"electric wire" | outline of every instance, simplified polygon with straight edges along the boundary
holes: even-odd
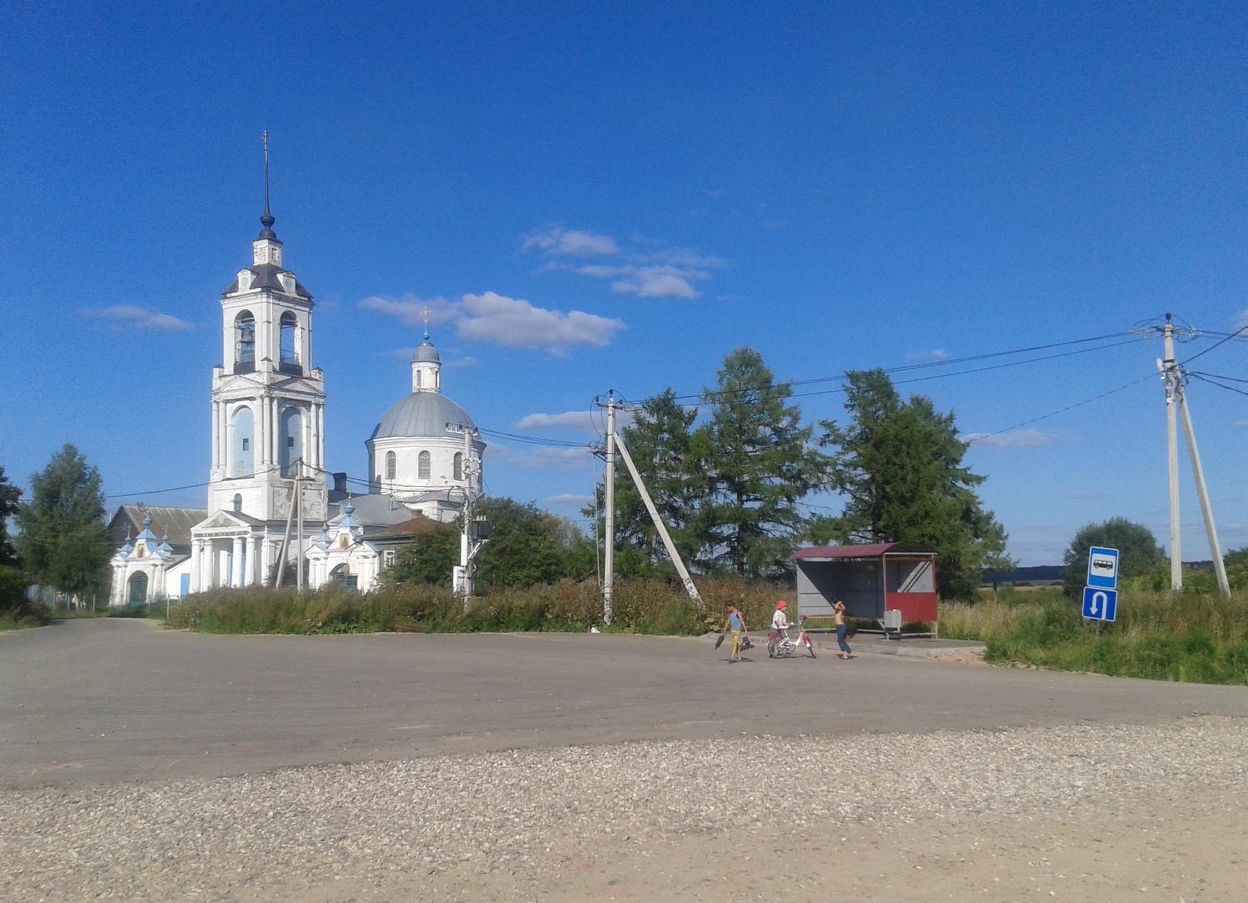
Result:
[[[1186,359],[1182,364],[1189,364],[1193,361],[1218,348],[1227,342],[1245,333],[1248,329],[1248,322],[1245,325],[1235,332],[1225,336],[1209,347]]]

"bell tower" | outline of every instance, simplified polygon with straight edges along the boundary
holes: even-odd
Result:
[[[325,520],[327,496],[324,478],[324,384],[322,371],[312,365],[312,296],[283,264],[283,244],[273,229],[275,220],[270,211],[267,131],[264,135],[264,210],[260,220],[263,229],[252,243],[252,265],[239,270],[235,279],[222,295],[222,363],[212,369],[212,450],[208,504],[209,514],[224,510],[261,521],[285,520],[290,510],[291,480],[301,472],[310,480],[303,495],[303,516],[309,520]]]

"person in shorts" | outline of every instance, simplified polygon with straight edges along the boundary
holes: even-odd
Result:
[[[732,640],[731,652],[729,662],[735,662],[740,661],[740,655],[742,635],[748,637],[748,632],[741,614],[738,609],[729,605],[727,618],[721,636],[731,632]]]
[[[844,602],[838,599],[834,604],[834,621],[838,646],[840,650],[839,657],[844,660],[854,657],[851,648],[847,643],[848,628],[845,617],[846,606]]]

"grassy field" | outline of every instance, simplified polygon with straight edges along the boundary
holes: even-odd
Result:
[[[987,644],[989,661],[1018,663],[1047,668],[1176,681],[1248,685],[1248,593],[1239,591],[1228,600],[1216,594],[1197,592],[1179,594],[1126,587],[1119,594],[1116,623],[1104,623],[1083,621],[1079,602],[1063,596],[1057,589],[1026,593],[1005,591],[972,604],[942,605],[940,632],[943,637],[981,640]]]

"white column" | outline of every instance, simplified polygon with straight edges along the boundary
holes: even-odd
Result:
[[[219,456],[219,406],[215,399],[212,403],[212,470],[215,472],[219,466],[220,457]]]
[[[253,586],[261,585],[262,563],[262,551],[263,539],[259,536],[254,536],[251,541],[248,553],[248,567],[247,584]]]
[[[273,399],[271,406],[270,431],[272,446],[272,466],[276,467],[281,460],[280,437],[279,423],[280,419],[280,403],[278,399]]]
[[[197,539],[193,539],[191,549],[191,572],[190,591],[196,593],[199,589],[200,559],[202,543]]]
[[[232,540],[231,573],[229,576],[229,586],[234,587],[239,587],[243,585],[243,553],[244,539],[240,536],[235,536]]]

